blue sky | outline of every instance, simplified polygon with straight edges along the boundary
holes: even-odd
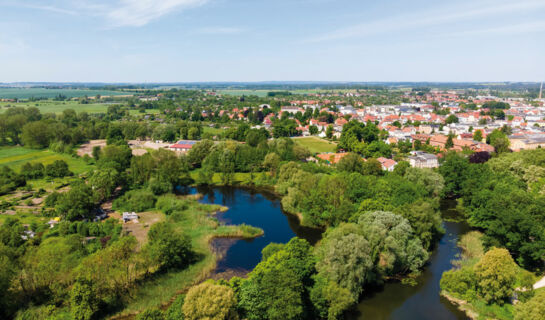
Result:
[[[0,0],[0,82],[32,81],[127,82],[248,81],[545,81],[545,0],[382,0],[64,0]]]

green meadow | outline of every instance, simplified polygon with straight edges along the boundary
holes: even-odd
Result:
[[[62,101],[44,100],[40,100],[42,101],[13,103],[14,102],[0,102],[0,113],[4,113],[11,107],[35,107],[39,109],[42,114],[47,113],[53,113],[58,114],[62,113],[65,109],[72,109],[79,113],[79,112],[96,113],[106,113],[107,109],[109,105],[107,104],[94,103],[86,104],[82,104],[76,101]]]
[[[56,160],[65,160],[69,166],[69,169],[75,174],[80,174],[89,171],[92,167],[84,162],[81,158],[76,158],[66,154],[57,153],[47,150],[36,150],[23,147],[0,147],[0,166],[8,166],[17,171],[27,162],[39,162],[45,165],[52,163]]]
[[[307,148],[311,153],[335,152],[337,146],[333,143],[323,139],[316,137],[305,137],[301,138],[297,138],[293,139],[295,143],[302,146]]]
[[[0,99],[18,99],[41,98],[54,98],[59,95],[63,95],[69,98],[89,96],[87,97],[93,97],[97,95],[106,96],[124,95],[131,94],[130,92],[103,90],[77,89],[57,89],[35,88],[0,88]]]

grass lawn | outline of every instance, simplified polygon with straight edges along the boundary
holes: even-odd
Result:
[[[335,152],[337,146],[333,143],[317,137],[304,137],[302,138],[297,138],[293,139],[296,143],[302,146],[307,148],[311,153]]]
[[[87,164],[80,158],[75,158],[69,155],[57,153],[47,150],[38,150],[21,147],[0,147],[0,166],[8,166],[14,170],[18,171],[22,165],[29,161],[34,162],[39,162],[45,165],[52,163],[56,160],[65,160],[69,166],[69,169],[75,174],[80,174],[89,171],[93,167]]]
[[[220,128],[216,128],[207,126],[203,126],[203,133],[209,133],[213,135],[217,135],[224,131],[224,129]]]
[[[79,113],[84,111],[88,113],[106,113],[107,109],[109,105],[107,104],[94,103],[86,104],[81,104],[75,101],[64,101],[42,100],[43,101],[30,102],[12,103],[8,102],[4,102],[0,103],[0,113],[4,113],[8,109],[7,105],[14,107],[35,107],[39,109],[41,113],[54,113],[58,114],[62,113],[65,109],[72,109]]]

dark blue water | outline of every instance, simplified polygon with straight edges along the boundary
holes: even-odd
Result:
[[[249,189],[226,187],[201,187],[197,188],[188,188],[183,192],[190,194],[201,193],[204,197],[200,200],[202,203],[215,204],[226,206],[230,209],[223,213],[218,213],[217,217],[222,223],[235,225],[244,224],[258,227],[264,230],[264,236],[248,240],[214,239],[212,246],[220,251],[222,258],[218,261],[216,273],[221,273],[231,271],[241,272],[250,271],[261,261],[261,250],[271,242],[280,243],[286,243],[292,238],[297,236],[315,244],[321,237],[321,231],[316,229],[302,227],[295,216],[284,213],[281,208],[280,200],[272,194],[264,192],[259,193]]]

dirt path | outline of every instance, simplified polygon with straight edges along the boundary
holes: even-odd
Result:
[[[541,279],[533,285],[534,290],[535,289],[538,289],[544,287],[545,287],[545,277],[544,277]]]

